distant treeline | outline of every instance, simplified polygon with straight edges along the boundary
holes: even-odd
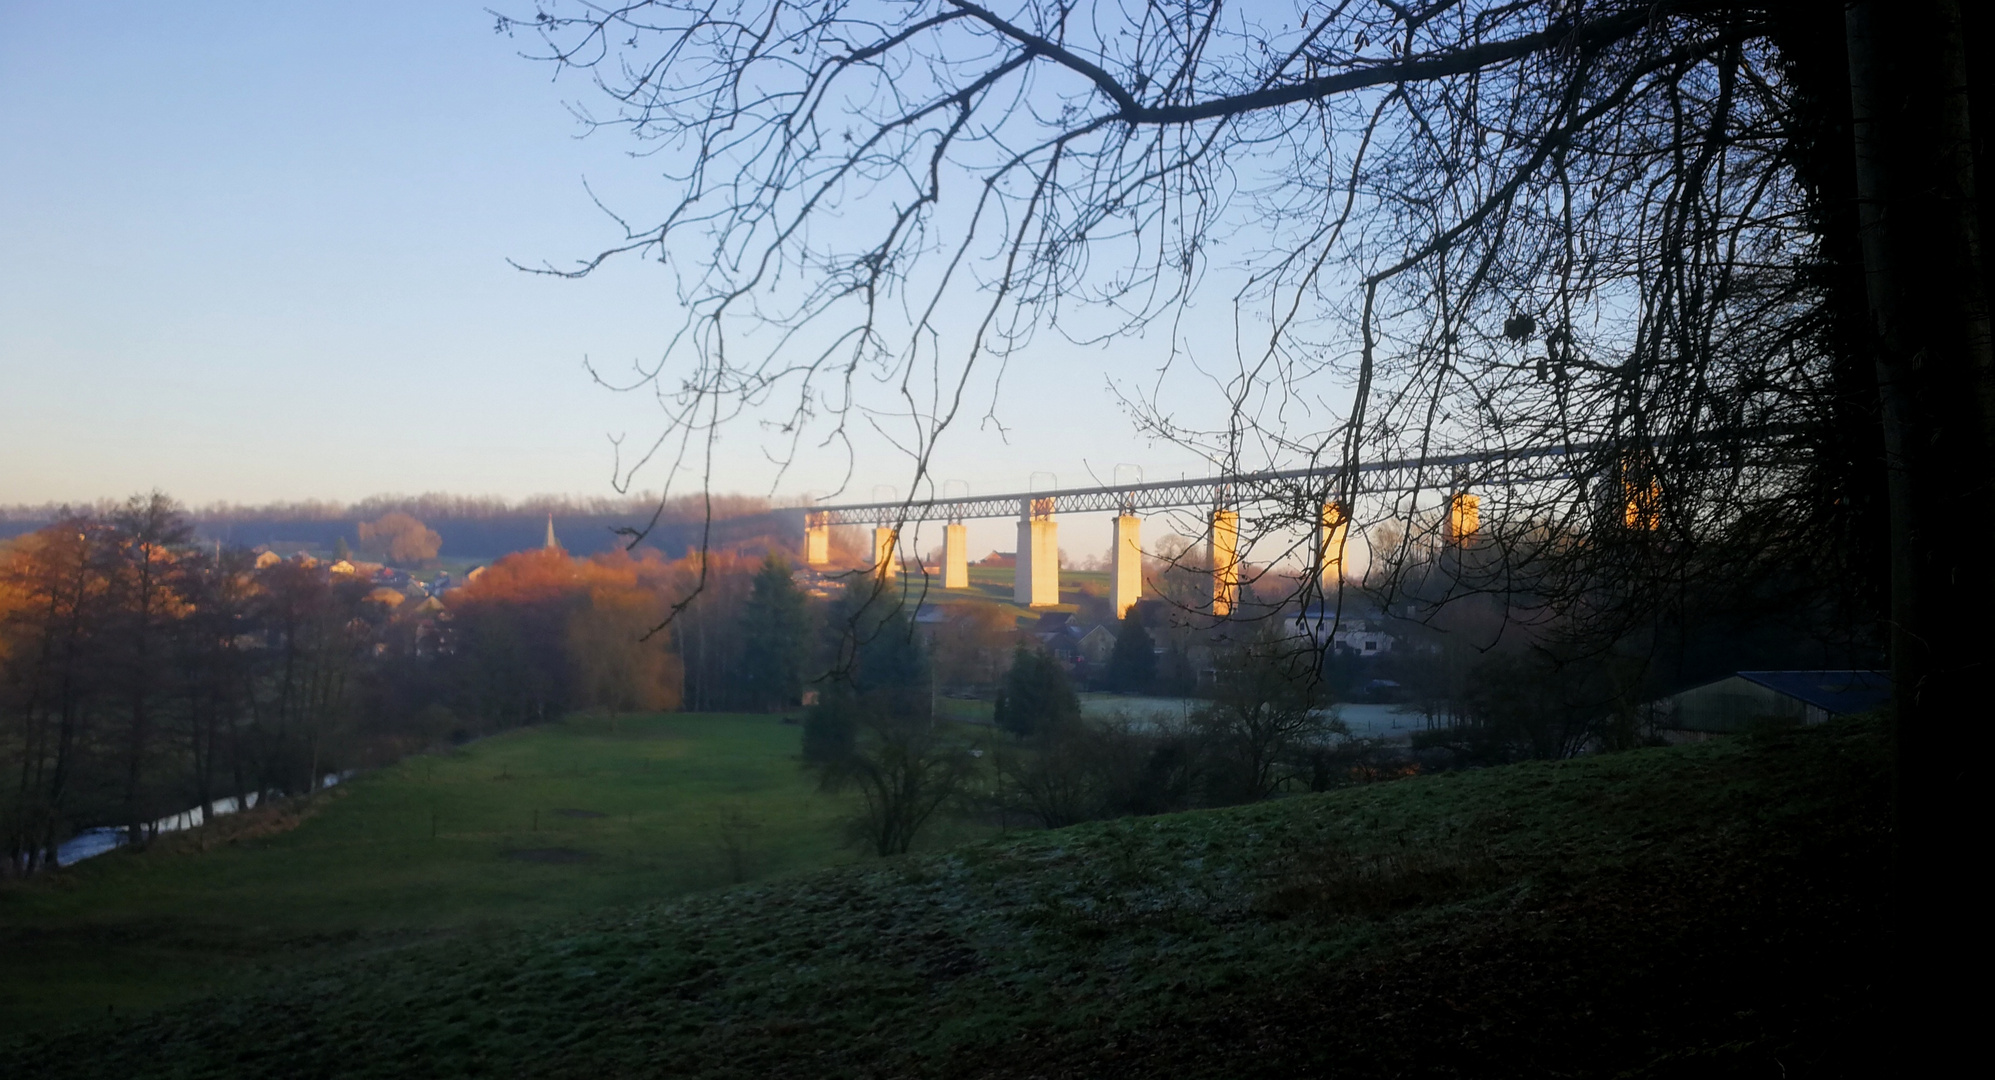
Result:
[[[299,549],[330,551],[341,541],[357,545],[359,524],[396,512],[410,514],[441,535],[443,557],[491,560],[511,552],[543,547],[550,514],[560,545],[575,554],[589,555],[625,547],[630,539],[618,529],[648,530],[639,545],[675,557],[703,547],[739,547],[763,538],[770,544],[793,546],[802,536],[801,510],[773,506],[769,499],[735,495],[683,496],[661,502],[655,495],[608,498],[535,497],[519,501],[431,493],[419,496],[376,496],[352,504],[317,501],[248,505],[217,503],[186,513],[199,540],[249,548],[270,547],[286,554]],[[0,540],[36,531],[63,517],[65,506],[0,506]],[[69,509],[104,514],[113,512],[109,505]]]

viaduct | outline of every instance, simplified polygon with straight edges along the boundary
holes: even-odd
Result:
[[[888,579],[896,573],[899,536],[906,524],[945,521],[942,585],[946,590],[969,586],[965,519],[1017,517],[1014,602],[1031,608],[1059,603],[1057,513],[1114,512],[1110,603],[1121,618],[1142,594],[1139,510],[1193,509],[1207,512],[1213,615],[1229,615],[1238,600],[1242,553],[1239,548],[1239,508],[1250,503],[1286,502],[1315,520],[1313,551],[1316,574],[1332,588],[1341,573],[1350,520],[1346,503],[1331,493],[1343,485],[1346,496],[1432,489],[1426,478],[1440,473],[1453,476],[1443,534],[1450,543],[1462,543],[1479,530],[1479,497],[1466,489],[1470,469],[1480,485],[1506,485],[1554,479],[1565,474],[1567,459],[1605,448],[1595,444],[1572,444],[1361,463],[1354,467],[1326,467],[1234,474],[1214,477],[1005,494],[818,506],[805,510],[804,562],[816,568],[830,563],[830,528],[835,525],[873,525],[873,573]]]

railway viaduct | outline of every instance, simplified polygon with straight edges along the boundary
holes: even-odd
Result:
[[[1259,502],[1288,505],[1296,520],[1315,522],[1312,550],[1315,574],[1332,588],[1342,571],[1350,524],[1349,501],[1360,495],[1440,489],[1448,492],[1444,537],[1459,544],[1478,532],[1480,499],[1470,488],[1553,480],[1566,474],[1566,461],[1601,448],[1590,444],[1541,447],[1381,461],[1342,466],[1235,474],[1204,478],[1000,494],[816,506],[805,509],[803,559],[813,568],[829,565],[832,526],[872,525],[872,568],[877,576],[895,575],[900,534],[908,525],[944,521],[943,588],[968,587],[967,519],[1016,518],[1018,535],[1013,598],[1021,605],[1035,608],[1059,603],[1058,514],[1113,512],[1110,602],[1119,618],[1142,596],[1140,510],[1195,509],[1206,515],[1213,615],[1228,615],[1238,601],[1243,554],[1239,544],[1241,507]],[[1451,478],[1444,486],[1431,482],[1442,475]]]

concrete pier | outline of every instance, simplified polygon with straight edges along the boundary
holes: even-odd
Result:
[[[1140,519],[1134,515],[1125,513],[1116,518],[1113,527],[1110,603],[1117,619],[1122,619],[1141,597],[1143,583],[1142,576],[1142,555],[1140,545]]]
[[[1238,544],[1239,516],[1237,512],[1226,509],[1215,509],[1212,514],[1209,551],[1213,577],[1212,592],[1212,614],[1222,617],[1229,615],[1238,603],[1239,581],[1239,561]]]
[[[1631,474],[1624,473],[1621,483],[1624,503],[1623,522],[1628,529],[1642,531],[1656,531],[1660,525],[1660,509],[1662,501],[1662,491],[1658,480],[1650,477],[1645,484]]]
[[[1014,599],[1016,603],[1029,607],[1053,606],[1059,603],[1057,524],[1052,518],[1052,499],[1030,498],[1022,500],[1016,557]]]
[[[1334,596],[1339,588],[1343,572],[1344,550],[1348,541],[1349,517],[1342,505],[1333,500],[1321,505],[1317,539],[1317,557],[1318,583],[1324,596]]]
[[[1450,496],[1444,538],[1449,545],[1461,545],[1472,539],[1479,529],[1479,497],[1466,491],[1458,491]]]
[[[898,537],[898,530],[889,526],[879,526],[874,529],[873,568],[875,575],[885,582],[892,582],[897,575],[899,568],[897,545]]]
[[[829,549],[830,515],[823,512],[807,511],[805,515],[805,535],[803,549],[803,559],[806,566],[813,567],[827,566],[830,561]]]
[[[945,526],[943,589],[965,589],[969,587],[967,568],[967,541],[965,524],[959,522],[952,522]]]

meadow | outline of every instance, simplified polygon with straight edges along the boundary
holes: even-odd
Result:
[[[445,937],[470,936],[836,864],[856,857],[839,832],[844,803],[821,793],[799,763],[800,728],[775,715],[673,715],[579,716],[403,761],[325,792],[300,814],[296,805],[221,820],[208,829],[165,838],[143,853],[115,852],[80,863],[53,880],[9,886],[0,897],[0,1032],[16,1032],[157,1005],[251,982],[291,966]]]
[[[1063,568],[1060,572],[1060,604],[1028,608],[1014,602],[1015,571],[1008,567],[988,567],[974,565],[968,568],[969,588],[962,590],[944,590],[934,587],[929,596],[930,602],[947,602],[968,599],[980,599],[998,606],[1014,617],[1032,622],[1048,612],[1076,613],[1086,596],[1107,597],[1109,590],[1109,574],[1104,571],[1083,571]]]
[[[268,980],[254,990],[0,1044],[0,1073],[57,1077],[838,1076],[1525,1076],[1861,1076],[1879,1031],[1890,841],[1888,743],[1883,723],[1864,719],[1815,729],[1406,779],[1239,807],[1014,834],[654,902],[615,906],[628,892],[605,887],[600,910],[531,925],[339,959]],[[485,771],[463,782],[503,785]],[[503,843],[541,843],[514,830]]]

